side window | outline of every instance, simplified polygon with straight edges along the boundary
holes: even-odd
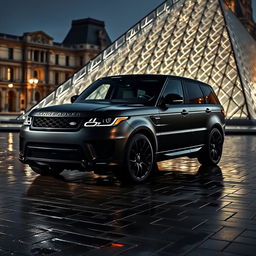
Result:
[[[201,85],[201,88],[203,92],[204,96],[204,97],[206,104],[220,104],[220,103],[216,95],[212,89],[212,88],[209,87],[204,85]]]
[[[186,85],[188,96],[188,104],[204,104],[204,97],[199,85],[195,82],[190,82],[186,81],[185,83]]]
[[[166,87],[163,94],[163,97],[165,97],[169,94],[176,94],[182,97],[183,99],[183,93],[181,80],[175,79],[169,79],[167,83]]]

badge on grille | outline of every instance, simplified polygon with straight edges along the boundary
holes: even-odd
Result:
[[[72,126],[76,126],[78,124],[75,122],[70,122],[69,125]]]

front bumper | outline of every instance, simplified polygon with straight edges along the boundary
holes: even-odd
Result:
[[[77,131],[64,131],[34,130],[27,126],[22,126],[20,133],[20,160],[24,163],[34,163],[54,165],[62,165],[65,167],[80,167],[84,169],[89,169],[96,166],[120,166],[123,162],[125,151],[125,146],[128,138],[132,131],[132,129],[127,122],[124,122],[115,127],[94,127],[82,128]]]

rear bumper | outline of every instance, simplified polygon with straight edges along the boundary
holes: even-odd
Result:
[[[22,126],[20,133],[20,160],[24,163],[34,163],[54,165],[62,165],[65,167],[79,167],[85,169],[89,169],[96,166],[120,166],[123,162],[126,143],[132,130],[128,123],[123,122],[117,127],[97,127],[83,128],[78,131],[55,131],[33,130],[27,126]]]

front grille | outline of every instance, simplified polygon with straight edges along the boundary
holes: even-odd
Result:
[[[37,128],[45,128],[64,129],[79,129],[82,123],[82,119],[81,118],[69,117],[33,117],[32,127]]]
[[[52,145],[40,146],[35,145],[31,144],[33,145],[28,145],[26,154],[28,158],[47,159],[55,160],[76,161],[80,161],[82,158],[82,153],[80,148],[75,146],[73,147],[66,147],[64,146],[60,148],[61,147],[53,147]]]

